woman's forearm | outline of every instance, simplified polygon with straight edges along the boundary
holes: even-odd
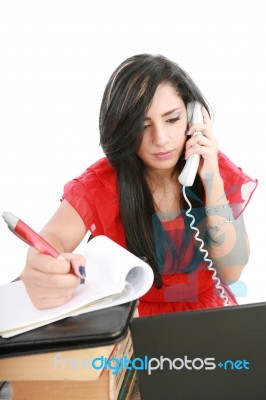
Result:
[[[240,215],[240,205],[232,205],[237,209],[235,214],[228,202],[224,189],[222,178],[218,177],[205,183],[206,203],[206,211],[207,247],[209,255],[213,262],[219,276],[223,283],[229,284],[239,279],[241,273],[249,258],[249,245],[242,214],[235,220],[234,214]]]
[[[235,220],[233,217],[230,223],[226,223],[216,229],[208,228],[207,233],[207,237],[209,237],[207,249],[208,249],[209,255],[213,263],[222,282],[229,285],[239,279],[245,265],[247,264],[249,256],[249,242],[246,234],[242,215]]]

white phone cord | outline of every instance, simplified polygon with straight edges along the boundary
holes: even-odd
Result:
[[[225,300],[224,301],[224,306],[228,306],[229,304],[229,300],[226,294],[224,289],[221,285],[221,282],[217,275],[217,271],[216,270],[213,266],[213,262],[212,261],[208,256],[208,252],[207,250],[202,247],[204,247],[204,243],[202,239],[198,237],[200,232],[199,231],[194,225],[195,221],[195,220],[194,216],[189,212],[193,209],[192,208],[191,204],[186,195],[185,191],[185,187],[184,185],[182,189],[183,195],[184,197],[189,206],[189,208],[186,212],[186,216],[190,217],[193,220],[190,224],[190,228],[195,231],[196,231],[195,235],[195,239],[201,243],[199,248],[200,252],[205,253],[204,258],[203,256],[204,260],[208,263],[208,270],[213,271],[212,278],[216,283],[215,282],[215,287],[220,291],[220,297]]]

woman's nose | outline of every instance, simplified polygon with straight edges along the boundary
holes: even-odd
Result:
[[[166,145],[169,141],[169,136],[167,130],[162,126],[157,126],[159,127],[154,127],[153,132],[153,140],[154,144],[158,146],[162,146]]]

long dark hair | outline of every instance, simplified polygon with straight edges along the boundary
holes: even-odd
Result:
[[[155,226],[160,224],[156,217],[153,199],[145,177],[145,167],[136,154],[141,144],[143,135],[143,124],[146,113],[151,103],[157,87],[162,83],[170,83],[181,97],[186,105],[192,101],[199,101],[208,111],[208,106],[202,94],[189,76],[180,66],[161,55],[140,54],[127,59],[116,69],[110,78],[105,89],[101,105],[99,122],[100,132],[100,143],[105,154],[110,163],[117,171],[121,218],[122,218],[128,250],[140,257],[147,257],[155,275],[155,283],[159,288],[162,282],[157,261],[154,232]],[[191,197],[192,208],[201,206],[199,199],[204,195],[201,182],[198,175],[191,190],[196,196]],[[185,162],[181,156],[176,166],[176,171],[181,171]],[[181,195],[180,209],[187,208]]]

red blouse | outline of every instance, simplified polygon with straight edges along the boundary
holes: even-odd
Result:
[[[65,185],[63,198],[67,200],[75,209],[83,220],[86,227],[94,236],[105,235],[122,246],[126,247],[125,235],[119,209],[119,202],[116,171],[109,163],[106,158],[102,158],[92,165],[80,176]],[[169,273],[165,270],[162,276],[163,286],[160,290],[154,286],[139,300],[139,315],[146,315],[220,306],[224,303],[221,299],[212,279],[212,273],[207,269],[204,260],[195,271],[190,273]],[[242,203],[242,212],[248,203],[257,185],[257,181],[250,178],[220,151],[218,157],[220,173],[224,182],[225,192],[230,205]],[[179,245],[174,241],[175,245],[180,246],[184,229],[182,215],[174,220],[164,223],[164,228],[171,237],[171,231],[175,231],[175,239],[180,241]],[[236,304],[236,300],[228,288],[224,287],[231,304]],[[234,218],[238,218],[239,208],[233,208]],[[176,235],[177,230],[181,231],[180,235]],[[195,245],[192,240],[191,246]]]
[[[195,248],[194,232],[191,232],[191,238],[187,247],[181,251],[184,233],[184,215],[179,215],[175,220],[163,222],[163,227],[168,234],[177,251],[181,255],[180,259],[175,261],[174,270],[179,272],[171,272],[173,268],[171,260],[172,258],[170,251],[166,255],[162,275],[163,286],[159,291],[154,285],[145,295],[141,297],[138,309],[140,315],[148,315],[197,309],[223,306],[225,300],[220,297],[220,290],[216,288],[212,276],[213,273],[207,269],[208,265],[203,259],[199,264],[196,270],[190,273],[181,272],[184,267],[190,264]],[[224,290],[230,305],[237,304],[235,297],[228,287],[222,284],[221,285]]]

